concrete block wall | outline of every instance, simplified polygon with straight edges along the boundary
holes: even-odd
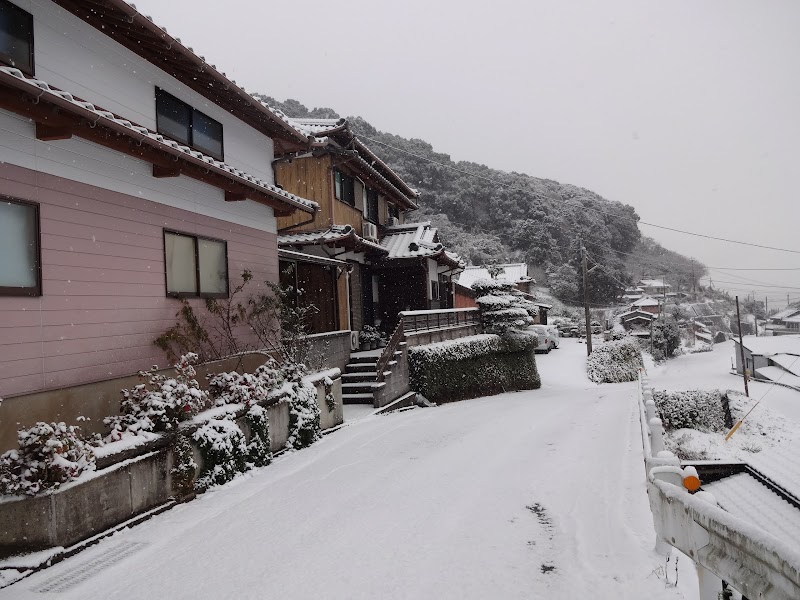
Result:
[[[34,497],[16,498],[0,498],[0,552],[71,545],[166,503],[173,495],[171,471],[173,460],[167,438],[160,438],[137,449],[138,454],[130,458],[131,452],[121,453],[116,462],[92,474],[91,478],[79,483],[67,484],[54,493]],[[285,401],[267,406],[270,428],[270,446],[273,451],[279,451],[285,447],[289,431],[289,406]],[[315,384],[321,413],[321,426],[324,431],[343,422],[340,375],[329,373],[333,383],[333,392],[336,399],[336,408],[330,412],[325,402],[325,392],[321,376]],[[237,421],[247,436],[249,431],[242,415]],[[195,461],[202,467],[202,458],[195,447]],[[181,434],[190,435],[190,429]]]
[[[408,362],[408,344],[401,344],[400,348],[402,354],[396,357],[396,364],[389,367],[391,374],[386,377],[384,386],[373,392],[375,408],[381,408],[406,393],[410,391],[409,363]]]
[[[343,372],[350,359],[350,330],[337,331],[311,335],[307,337],[311,344],[308,361],[313,369],[318,370],[338,368]]]

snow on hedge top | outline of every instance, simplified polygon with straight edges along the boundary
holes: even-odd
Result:
[[[787,354],[795,356],[800,356],[800,335],[783,335],[779,336],[743,336],[743,346],[753,354],[764,356],[768,356],[776,354]],[[734,340],[737,345],[739,340]]]
[[[643,361],[639,343],[633,338],[629,336],[620,340],[603,343],[595,347],[592,353],[587,359],[587,374],[589,379],[596,383],[613,383],[635,381],[638,377],[639,370],[643,368]]]

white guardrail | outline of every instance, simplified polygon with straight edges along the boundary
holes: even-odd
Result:
[[[665,556],[672,545],[693,560],[697,569],[701,600],[719,600],[724,582],[749,600],[800,600],[800,551],[750,523],[721,509],[710,492],[698,491],[700,484],[696,469],[690,466],[682,468],[679,459],[672,453],[665,450],[662,422],[657,416],[652,389],[646,376],[640,373],[638,384],[638,400],[648,495],[657,536],[656,550]]]

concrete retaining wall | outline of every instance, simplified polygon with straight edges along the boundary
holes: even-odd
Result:
[[[67,484],[55,493],[20,499],[0,498],[0,554],[29,548],[66,547],[112,527],[144,512],[163,504],[176,495],[172,487],[171,472],[173,461],[169,438],[165,437],[119,455],[103,459],[99,464],[102,469],[94,472],[89,480]],[[325,391],[321,376],[314,382],[321,413],[321,426],[324,431],[343,422],[340,374],[334,371],[326,373],[333,381],[332,390],[336,399],[336,408],[330,412],[325,401]],[[278,402],[267,407],[270,427],[270,445],[273,452],[285,448],[289,432],[289,407],[287,402]],[[246,435],[250,433],[242,416],[236,420]],[[195,447],[195,457],[198,467],[202,467],[202,457]],[[194,428],[187,428],[180,435],[190,435]]]
[[[103,420],[106,416],[119,414],[121,391],[142,383],[137,375],[122,377],[59,389],[5,398],[0,407],[0,453],[17,447],[17,431],[32,426],[37,422],[63,422],[80,426],[85,435],[106,434]],[[202,388],[207,388],[206,374],[228,371],[252,372],[270,358],[267,353],[255,352],[197,366],[197,380]],[[172,368],[158,371],[163,374],[175,374]]]
[[[399,348],[402,354],[396,357],[396,364],[390,366],[391,374],[386,376],[383,387],[376,389],[373,393],[375,408],[380,408],[387,405],[399,397],[410,391],[410,383],[408,353],[408,344],[402,344]]]
[[[309,357],[308,359],[311,368],[320,370],[338,368],[343,372],[350,359],[350,331],[347,330],[308,335],[308,339],[310,343]]]

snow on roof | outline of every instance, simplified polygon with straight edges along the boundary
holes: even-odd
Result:
[[[796,376],[800,377],[800,358],[797,356],[785,354],[777,354],[770,357],[771,360],[790,373]]]
[[[695,335],[698,339],[708,342],[713,342],[713,336],[709,333],[703,331],[699,331],[695,333]]]
[[[443,250],[444,246],[438,241],[438,230],[430,226],[430,222],[421,222],[389,227],[385,228],[386,235],[380,241],[380,245],[388,254],[388,259],[400,259],[420,257],[430,258],[434,260],[441,258],[446,262],[457,268],[464,268],[464,262],[457,254]]]
[[[386,254],[386,250],[380,245],[359,236],[351,225],[333,225],[329,229],[321,231],[301,232],[282,234],[278,236],[278,246],[300,246],[309,245],[332,244],[347,240],[358,246],[364,246],[368,249]]]
[[[146,138],[157,145],[179,151],[225,173],[230,177],[242,180],[271,196],[309,212],[314,212],[320,207],[317,203],[292,194],[270,183],[257,178],[214,158],[181,144],[158,133],[124,119],[91,103],[77,99],[71,94],[51,86],[42,80],[24,75],[20,70],[10,67],[0,66],[0,74],[10,76],[23,83],[39,98],[43,95],[53,96],[95,116],[94,123],[122,126],[142,141]]]
[[[632,310],[620,314],[619,317],[623,319],[627,318],[636,317],[643,317],[652,320],[656,317],[653,314],[645,311],[637,310]]]
[[[774,320],[781,321],[790,317],[800,314],[800,308],[788,308],[783,310],[768,317],[770,320]]]
[[[645,296],[638,300],[633,303],[632,306],[658,306],[659,304],[658,300],[648,296]]]
[[[502,268],[503,272],[497,276],[497,280],[510,282],[515,284],[523,282],[528,282],[533,280],[528,276],[528,265],[525,263],[506,263],[495,266]],[[488,280],[492,278],[487,267],[479,266],[468,266],[460,275],[458,280],[460,284],[470,288],[477,280]]]
[[[800,356],[800,335],[787,335],[783,336],[743,336],[743,346],[753,354],[764,356],[770,356],[778,354],[786,354],[794,356]],[[733,340],[738,344],[738,339]]]
[[[646,287],[672,287],[668,284],[665,284],[664,280],[656,279],[643,279],[639,281],[639,285]]]
[[[749,473],[739,473],[702,486],[704,491],[712,492],[720,507],[733,515],[746,519],[758,527],[780,539],[793,545],[800,539],[800,510],[768,488]]]
[[[800,323],[800,315],[796,315],[798,316],[793,316],[784,318],[783,321],[785,323]]]

